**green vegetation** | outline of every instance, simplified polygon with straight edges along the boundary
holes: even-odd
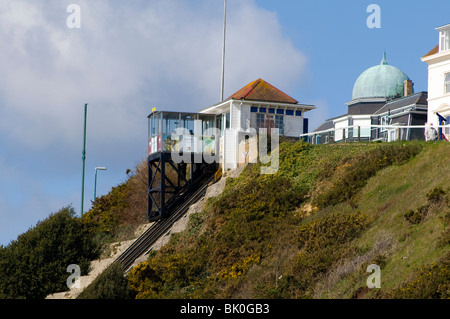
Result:
[[[79,298],[322,298],[449,298],[450,294],[450,190],[448,183],[450,168],[447,163],[450,144],[445,142],[359,143],[352,144],[312,145],[302,142],[282,142],[280,146],[280,166],[277,174],[260,175],[261,163],[247,165],[239,177],[228,180],[222,194],[207,201],[202,212],[190,215],[187,230],[171,236],[170,242],[158,251],[151,252],[148,259],[134,268],[124,278],[121,267],[111,267],[95,280]],[[144,160],[129,179],[95,202],[91,211],[79,219],[70,216],[69,220],[79,226],[86,241],[85,256],[76,259],[86,261],[114,240],[122,239],[145,216],[147,179],[146,164]],[[49,287],[37,294],[29,295],[35,282],[16,292],[10,280],[0,283],[0,292],[9,297],[39,298],[61,288]],[[0,282],[11,269],[10,264],[2,260],[18,260],[13,245],[0,249]],[[367,289],[367,266],[377,264],[381,269],[381,288]],[[46,246],[50,243],[42,239],[52,235],[41,235],[34,241],[18,239],[23,247]],[[67,278],[66,268],[69,258],[61,261],[60,280]],[[19,272],[11,280],[18,281]]]
[[[93,283],[83,290],[81,294],[78,297],[78,299],[128,299],[134,297],[133,293],[130,289],[128,281],[123,275],[124,271],[120,264],[115,263],[104,271],[95,279]]]
[[[98,198],[93,204],[92,209],[81,217],[77,217],[73,208],[66,207],[48,217],[10,243],[7,247],[0,247],[0,299],[15,299],[19,298],[36,299],[45,298],[48,294],[68,290],[66,281],[70,274],[66,268],[73,263],[81,267],[81,275],[87,275],[91,261],[101,256],[102,251],[107,250],[110,243],[133,236],[135,227],[144,221],[146,209],[146,198],[140,194],[146,194],[146,171],[145,160],[136,167],[135,172],[129,174],[129,179],[125,183],[113,188],[109,194]],[[118,294],[119,290],[115,287],[110,293]],[[96,296],[109,296],[103,293]]]
[[[80,219],[74,217],[74,209],[66,207],[42,221],[7,246],[0,248],[0,299],[37,298],[45,298],[49,293],[67,290],[66,281],[68,276],[67,267],[72,264],[79,264],[82,274],[86,274],[89,266],[89,262],[96,257],[97,248],[87,230]]]
[[[224,193],[208,202],[203,212],[191,216],[190,225],[186,231],[173,237],[170,243],[131,271],[127,278],[137,298],[381,298],[389,297],[404,298],[439,298],[448,296],[448,276],[446,260],[440,260],[448,250],[448,209],[447,192],[443,187],[444,183],[434,183],[437,173],[424,170],[424,159],[446,154],[450,146],[439,142],[433,145],[417,142],[384,144],[312,145],[301,142],[280,144],[280,169],[274,175],[259,175],[260,164],[249,165],[239,177],[228,181]],[[370,291],[366,288],[367,266],[374,263],[383,268],[383,289]],[[418,229],[406,217],[411,210],[415,212],[427,210]],[[421,266],[432,273],[432,283],[426,284]],[[413,283],[418,290],[415,294],[405,294],[404,290]],[[423,175],[420,180],[429,185],[418,184],[417,175]]]

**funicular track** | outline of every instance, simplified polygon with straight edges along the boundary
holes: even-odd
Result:
[[[209,185],[215,178],[214,174],[197,190],[192,194],[181,204],[180,204],[168,218],[158,220],[138,238],[133,242],[131,246],[124,251],[114,262],[115,263],[119,262],[123,267],[126,273],[128,272],[136,259],[149,251],[153,244],[169,230],[174,223],[178,220],[186,213],[190,206],[196,202],[204,196]]]

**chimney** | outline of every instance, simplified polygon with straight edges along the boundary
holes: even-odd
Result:
[[[410,95],[413,94],[413,85],[414,85],[412,81],[410,80],[405,80],[404,83],[404,95],[405,97]]]

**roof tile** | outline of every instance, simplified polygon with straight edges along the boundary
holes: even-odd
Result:
[[[240,99],[249,100],[259,101],[278,102],[285,103],[298,104],[298,101],[281,91],[262,79],[258,79],[248,84],[229,97],[228,99],[233,99],[242,100]]]

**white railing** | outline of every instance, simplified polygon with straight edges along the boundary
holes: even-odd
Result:
[[[355,125],[353,126],[349,126],[324,130],[300,135],[301,138],[312,144],[323,144],[345,142],[381,141],[388,142],[402,140],[425,140],[425,130],[431,126],[426,125],[379,125],[361,126]],[[448,125],[432,126],[435,129],[437,140],[450,140],[450,124]]]

